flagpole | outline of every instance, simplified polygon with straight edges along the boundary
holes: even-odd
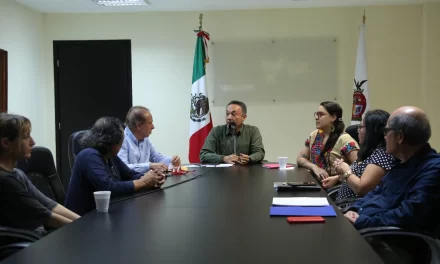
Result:
[[[365,10],[364,8],[364,13],[362,18],[363,24],[364,25],[365,25],[366,19],[366,15]]]
[[[203,13],[200,13],[199,18],[199,31],[202,31],[203,17]]]
[[[195,31],[197,36],[195,53],[194,56],[193,70],[191,91],[190,128],[189,149],[188,158],[190,163],[200,163],[200,152],[204,144],[206,138],[209,134],[213,127],[210,109],[209,108],[209,100],[206,82],[206,63],[209,63],[208,48],[207,43],[210,39],[209,33],[205,32],[203,29],[203,14],[199,13],[199,24],[198,29],[193,30]]]

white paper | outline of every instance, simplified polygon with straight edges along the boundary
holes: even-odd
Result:
[[[191,164],[189,165],[185,165],[183,166],[189,168],[198,167],[202,167],[199,165],[195,164]]]
[[[209,164],[211,165],[205,165],[205,167],[230,167],[234,165],[232,164],[221,164],[213,165]]]
[[[219,164],[215,165],[213,164],[206,164],[208,165],[202,164],[191,164],[187,165],[183,165],[188,168],[199,167],[230,167],[234,165],[232,164]]]
[[[330,206],[326,197],[278,197],[274,197],[273,200],[273,205],[282,206]]]

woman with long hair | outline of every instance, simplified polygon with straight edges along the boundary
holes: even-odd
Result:
[[[383,133],[383,129],[386,125],[387,121],[389,117],[389,113],[383,110],[373,110],[366,113],[358,128],[358,132],[360,147],[357,160],[350,166],[342,160],[336,160],[334,163],[335,170],[339,173],[338,180],[343,182],[341,187],[338,192],[337,200],[353,197],[363,196],[376,187],[380,182],[383,177],[392,167],[395,159],[391,155],[386,153],[386,145]],[[328,178],[323,181],[323,187],[332,179]]]
[[[2,205],[0,212],[0,224],[7,226],[31,230],[42,231],[45,233],[40,227],[44,226],[47,229],[55,229],[63,226],[79,218],[79,216],[56,202],[47,197],[38,190],[27,177],[25,173],[16,167],[17,161],[31,158],[32,147],[36,144],[31,136],[31,123],[29,119],[23,116],[4,113],[0,113],[0,202]]]
[[[341,107],[335,102],[326,101],[321,103],[314,115],[316,122],[316,130],[312,132],[306,141],[304,146],[297,158],[297,164],[312,171],[318,180],[322,180],[338,173],[331,166],[336,159],[341,158],[349,164],[356,160],[359,147],[357,143],[351,136],[344,132],[345,126],[342,117],[343,112]],[[333,178],[331,184],[335,185],[338,181]]]

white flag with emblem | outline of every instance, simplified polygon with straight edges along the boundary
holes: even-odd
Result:
[[[367,71],[366,54],[364,33],[365,31],[365,22],[360,27],[359,39],[358,44],[355,69],[354,86],[352,113],[351,125],[360,124],[363,114],[369,109],[368,90],[368,78]]]

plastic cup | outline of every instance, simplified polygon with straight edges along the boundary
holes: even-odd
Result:
[[[287,166],[287,163],[288,157],[278,157],[279,169],[282,170],[286,170]]]
[[[96,205],[96,210],[99,212],[108,212],[109,205],[110,201],[111,192],[109,191],[96,191],[98,192],[94,192],[95,201]]]

